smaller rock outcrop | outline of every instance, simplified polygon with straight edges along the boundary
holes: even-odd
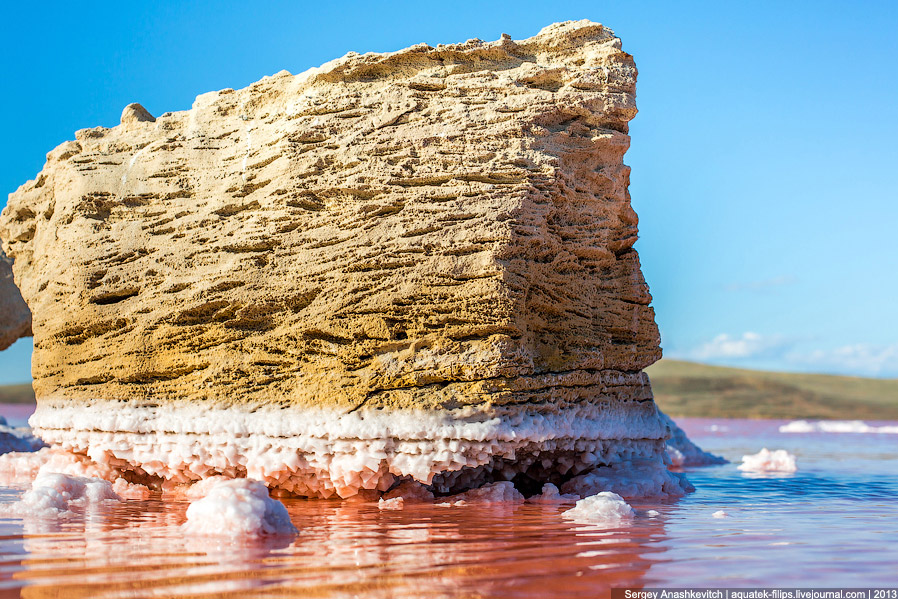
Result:
[[[138,103],[131,103],[124,108],[121,117],[121,124],[126,124],[140,122],[155,122],[155,118],[148,110]]]
[[[12,262],[0,249],[0,350],[6,349],[20,338],[32,336],[31,326],[32,322],[31,313],[14,281],[11,266]]]

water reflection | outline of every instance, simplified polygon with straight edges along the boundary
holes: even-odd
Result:
[[[189,596],[209,595],[242,597],[262,595],[342,597],[559,597],[594,596],[614,586],[639,585],[653,561],[649,554],[663,552],[664,521],[642,515],[625,528],[608,529],[569,522],[558,516],[563,507],[539,505],[479,505],[447,508],[414,503],[399,511],[380,511],[375,504],[328,501],[285,500],[289,512],[300,533],[296,538],[236,540],[185,537],[179,532],[187,504],[157,499],[113,504],[66,521],[28,519],[22,524],[21,539],[10,533],[0,541],[7,560],[1,565],[4,588],[23,586],[22,597],[126,597],[151,594]]]
[[[407,503],[402,511],[379,510],[376,503],[284,500],[300,534],[292,539],[237,541],[186,537],[180,529],[187,503],[160,498],[109,504],[67,521],[0,519],[0,596],[51,597],[219,596],[228,597],[601,597],[612,586],[791,586],[850,587],[894,585],[898,550],[898,478],[898,435],[789,435],[778,432],[778,421],[693,421],[680,422],[703,448],[735,460],[764,446],[788,449],[799,457],[799,472],[782,477],[747,477],[732,464],[687,472],[697,491],[674,503],[632,503],[638,514],[631,524],[612,530],[571,522],[559,516],[564,507],[548,505],[472,505],[449,508]],[[15,492],[0,490],[0,504],[14,500]],[[727,518],[712,517],[719,509],[727,512]]]

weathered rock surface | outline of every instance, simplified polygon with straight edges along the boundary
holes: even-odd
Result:
[[[489,442],[500,433],[464,430],[496,421],[513,431],[524,420],[551,418],[597,424],[586,432],[534,432],[542,451],[573,450],[573,435],[631,443],[630,456],[654,459],[663,452],[666,429],[658,418],[643,368],[660,357],[658,332],[636,252],[637,220],[628,196],[628,122],[635,114],[636,67],[609,29],[582,20],[549,26],[532,39],[411,47],[390,54],[350,54],[294,77],[283,71],[246,88],[201,94],[190,110],[153,117],[139,104],[126,107],[119,127],[85,129],[50,153],[40,175],[13,194],[0,219],[0,234],[35,322],[34,384],[40,406],[34,425],[49,439],[132,465],[137,458],[100,441],[92,432],[141,434],[163,426],[162,407],[201,403],[221,415],[233,408],[247,418],[262,406],[349,414],[364,428],[365,414],[421,412],[464,424],[442,436]],[[487,446],[471,454],[446,444],[431,472],[480,467],[497,454]],[[370,480],[336,484],[340,495],[408,474],[393,457],[402,450],[389,446]],[[352,439],[426,439],[433,435],[416,424],[378,425]],[[91,425],[93,414],[121,414],[116,402],[150,412],[130,421],[115,416]],[[147,473],[163,476],[206,476],[176,461]],[[272,438],[331,433],[313,433],[299,423]],[[621,446],[584,460],[614,460]],[[232,430],[214,425],[195,431],[185,424],[181,433]],[[209,470],[252,468],[239,460]],[[330,461],[314,475],[335,478]],[[268,482],[287,476],[267,465]],[[292,447],[293,454],[326,450]]]
[[[5,349],[20,338],[31,336],[31,313],[23,299],[19,290],[15,284],[11,267],[11,262],[0,248],[0,350]]]

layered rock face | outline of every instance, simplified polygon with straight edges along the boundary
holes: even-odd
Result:
[[[635,114],[635,64],[609,29],[584,21],[552,25],[530,39],[413,47],[390,54],[351,54],[294,77],[285,71],[242,89],[200,95],[190,110],[154,117],[137,104],[126,107],[119,127],[85,129],[51,152],[40,175],[13,194],[0,219],[0,235],[34,319],[34,380],[40,408],[31,424],[48,440],[150,478],[195,479],[215,472],[258,475],[271,484],[309,495],[351,494],[362,488],[387,488],[398,477],[413,477],[448,491],[495,477],[565,478],[596,465],[659,459],[668,429],[659,419],[643,369],[660,357],[658,332],[636,252],[637,222],[627,191],[628,122]]]

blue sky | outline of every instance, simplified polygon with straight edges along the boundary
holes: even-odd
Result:
[[[311,3],[287,2],[37,3],[6,6],[2,29],[0,116],[5,138],[0,150],[2,199],[41,169],[45,153],[86,126],[115,126],[124,105],[138,100],[154,114],[189,108],[195,96],[210,90],[241,87],[284,68],[295,74],[351,51],[391,51],[423,41],[433,45],[475,38],[494,41],[504,32],[523,39],[554,21],[587,18],[614,28],[639,67],[637,103],[641,112],[631,124],[632,146],[625,161],[633,168],[631,190],[642,236],[637,246],[652,291],[666,356],[738,366],[898,377],[898,319],[895,315],[898,263],[898,3],[886,2],[593,2]],[[24,340],[0,355],[0,383],[29,380],[30,341]]]

